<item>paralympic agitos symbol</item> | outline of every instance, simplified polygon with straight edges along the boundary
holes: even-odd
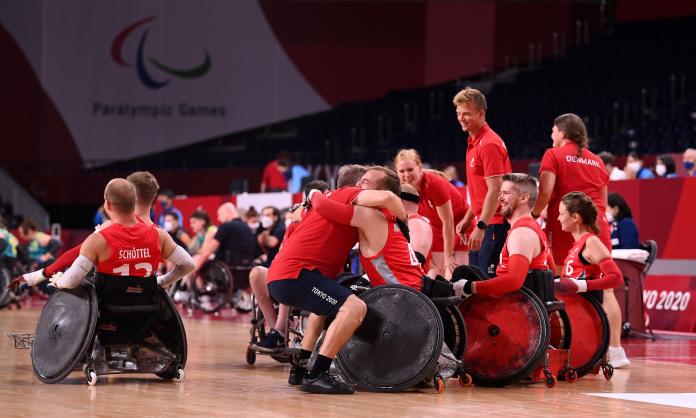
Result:
[[[149,63],[161,71],[175,77],[185,79],[193,79],[201,77],[209,71],[211,64],[211,59],[208,51],[204,48],[204,59],[202,63],[195,67],[187,69],[176,69],[163,64],[151,57],[148,58]],[[167,85],[172,79],[160,81],[154,79],[147,70],[144,54],[144,48],[148,36],[149,30],[145,30],[142,34],[139,41],[138,46],[135,65],[137,74],[142,83],[150,89],[158,89]],[[135,22],[125,28],[117,34],[112,43],[111,48],[111,54],[114,61],[121,66],[129,68],[133,67],[133,64],[125,61],[122,55],[122,48],[125,41],[133,30],[156,19],[156,16],[151,16]]]

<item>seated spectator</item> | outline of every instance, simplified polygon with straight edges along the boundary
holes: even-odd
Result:
[[[687,177],[692,177],[696,176],[696,149],[692,148],[685,149],[683,156],[683,165],[687,172]]]
[[[289,156],[285,151],[278,154],[277,159],[269,162],[264,169],[262,176],[260,188],[260,193],[286,191],[288,188],[288,184],[286,176],[290,168],[290,160]]]
[[[101,205],[96,212],[93,218],[93,224],[95,227],[102,224],[103,223],[107,220],[108,220],[108,216],[104,210],[104,209],[103,205]]]
[[[262,266],[269,267],[278,252],[284,237],[286,228],[283,220],[281,220],[279,211],[276,207],[268,206],[262,209],[262,213],[260,219],[261,227],[261,231],[257,236],[257,240],[260,247],[265,254],[265,259]]]
[[[214,237],[217,231],[217,227],[211,224],[209,215],[203,210],[198,209],[192,214],[189,221],[191,230],[194,233],[188,246],[188,250],[191,255],[195,255],[203,247],[204,243]]]
[[[291,193],[298,193],[302,191],[302,187],[304,179],[311,177],[311,174],[302,166],[298,164],[292,164],[290,172],[290,177],[288,181],[288,187],[287,191]]]
[[[17,249],[18,241],[16,237],[7,229],[4,218],[1,214],[0,217],[0,248],[0,261],[12,261],[17,258]]]
[[[676,170],[676,165],[674,160],[672,156],[668,154],[664,154],[657,157],[656,162],[655,168],[655,172],[658,177],[671,178],[677,177]]]
[[[55,257],[60,249],[61,245],[60,241],[54,239],[49,235],[38,230],[38,226],[31,218],[26,218],[19,227],[19,233],[22,240],[26,242],[24,246],[28,260],[23,260],[29,264],[31,270],[35,270],[45,266],[55,259]]]
[[[443,169],[443,171],[447,177],[448,181],[456,187],[463,187],[464,183],[458,179],[458,174],[456,169],[454,166],[450,165]]]
[[[650,179],[655,178],[655,176],[650,169],[643,166],[643,162],[641,157],[634,151],[633,151],[628,154],[626,167],[625,169],[626,173],[630,179]]]
[[[626,180],[628,177],[626,173],[615,165],[615,158],[610,152],[604,151],[598,154],[599,158],[604,162],[606,172],[610,175],[610,180],[614,181],[619,180]]]
[[[187,248],[191,241],[191,237],[186,232],[180,225],[180,219],[176,212],[170,212],[165,215],[164,227],[163,228],[173,239],[175,243],[183,248]]]
[[[633,219],[630,208],[625,201],[622,196],[617,193],[613,192],[608,194],[607,218],[612,227],[611,237],[612,249],[636,249],[640,248],[639,232]]]
[[[165,189],[160,191],[157,198],[159,202],[161,210],[157,221],[157,225],[164,230],[165,215],[169,213],[176,213],[179,220],[184,220],[183,215],[180,210],[173,205],[173,202],[175,195],[173,191],[169,189]]]

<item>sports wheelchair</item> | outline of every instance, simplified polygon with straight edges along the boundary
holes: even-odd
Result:
[[[132,277],[106,277],[98,273],[94,281],[87,280],[75,289],[58,290],[48,301],[41,312],[33,339],[31,354],[33,372],[43,383],[56,383],[62,381],[74,370],[83,370],[89,385],[95,385],[99,375],[118,373],[153,373],[165,380],[183,379],[187,356],[187,343],[185,329],[178,313],[170,298],[156,283],[155,277],[144,278]],[[16,346],[32,342],[30,334],[14,334]]]
[[[609,331],[607,317],[596,300],[578,295],[556,299],[553,286],[553,277],[550,271],[530,271],[521,290],[498,297],[473,295],[463,301],[460,308],[468,330],[469,345],[463,358],[464,368],[472,377],[475,384],[485,386],[505,386],[522,380],[543,381],[548,388],[554,387],[558,379],[572,382],[591,371],[603,370],[605,378],[610,379],[614,370],[606,361]],[[488,277],[466,265],[458,274],[469,280],[484,280]]]

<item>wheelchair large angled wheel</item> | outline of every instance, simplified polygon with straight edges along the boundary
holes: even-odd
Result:
[[[464,370],[472,377],[475,384],[483,386],[504,386],[514,383],[527,376],[540,364],[549,343],[549,317],[542,303],[537,296],[524,287],[518,292],[507,294],[501,297],[490,297],[474,295],[464,300],[460,306],[466,325],[467,335],[467,345],[463,360]]]
[[[558,299],[565,302],[565,309],[568,315],[573,332],[570,342],[570,363],[572,368],[576,370],[577,376],[581,377],[591,372],[596,365],[600,363],[609,345],[610,336],[608,319],[600,303],[590,295],[572,294],[574,295],[558,295]],[[551,343],[554,343],[553,337]]]
[[[367,304],[368,310],[363,323],[350,340],[338,354],[336,359],[339,369],[351,381],[368,390],[382,392],[393,392],[405,390],[417,384],[434,371],[442,349],[444,334],[441,317],[432,301],[421,293],[409,287],[398,285],[388,285],[369,289],[359,296]]]
[[[38,321],[31,353],[32,367],[35,375],[44,383],[57,383],[69,375],[84,359],[87,352],[93,341],[97,320],[98,301],[94,286],[90,283],[84,281],[80,286],[74,289],[60,290],[53,294],[44,307]]]
[[[203,282],[202,286],[195,282],[196,278],[193,285],[193,296],[197,307],[207,313],[213,313],[218,311],[229,303],[233,291],[234,283],[232,274],[227,264],[219,260],[210,260],[205,262],[199,271],[199,275]]]
[[[10,270],[3,265],[0,265],[0,308],[4,307],[10,303],[12,299],[12,290],[7,288],[7,287],[12,280],[12,275]]]
[[[179,370],[185,367],[187,360],[187,339],[185,329],[181,318],[174,303],[167,293],[162,288],[158,286],[154,298],[156,303],[160,305],[160,315],[158,321],[152,326],[152,331],[167,349],[174,353],[176,358],[165,371],[155,374],[159,377],[165,379],[172,379],[179,378]]]

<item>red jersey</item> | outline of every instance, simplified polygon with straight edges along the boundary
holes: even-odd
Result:
[[[422,267],[425,272],[428,272],[430,264],[432,257],[433,250],[432,249],[432,245],[431,243],[431,247],[427,254],[423,254],[426,258],[425,262]],[[430,225],[430,223],[429,219],[425,217],[418,214],[412,214],[408,216],[408,219],[418,219]]]
[[[268,190],[283,190],[287,189],[287,181],[284,176],[282,172],[278,169],[277,160],[273,160],[267,164],[263,172],[261,182],[266,184]]]
[[[486,182],[487,178],[499,176],[512,172],[510,159],[504,141],[485,123],[476,137],[469,136],[466,157],[466,166],[467,186],[473,211],[478,220],[481,215],[483,205],[488,189]],[[490,224],[502,224],[504,220],[501,214],[499,205],[494,216],[486,223]]]
[[[418,290],[422,289],[422,278],[425,274],[412,248],[396,223],[396,216],[384,208],[379,210],[387,219],[388,235],[384,246],[378,254],[368,258],[360,254],[360,261],[373,286],[378,286],[388,284],[401,284]]]
[[[573,191],[583,192],[591,198],[598,210],[597,225],[601,231],[599,237],[608,249],[611,249],[610,228],[605,216],[606,204],[600,194],[601,189],[609,183],[609,176],[606,172],[602,160],[587,149],[583,149],[581,156],[579,158],[577,144],[569,142],[560,147],[548,149],[541,160],[540,173],[550,172],[556,175],[555,185],[549,200],[546,231],[556,263],[561,264],[572,246],[574,241],[570,233],[562,231],[558,218],[560,201],[564,195]]]
[[[585,247],[587,239],[594,235],[594,234],[588,232],[579,238],[568,253],[563,265],[563,268],[561,273],[563,277],[576,279],[581,278],[600,278],[601,272],[600,268],[596,265],[582,263],[581,258],[581,253]]]
[[[440,252],[444,251],[444,247],[442,229],[443,227],[442,222],[437,211],[437,207],[445,204],[448,200],[451,201],[453,213],[453,226],[456,227],[457,223],[462,219],[468,208],[466,201],[457,188],[445,179],[434,173],[425,171],[422,177],[420,187],[418,213],[428,218],[432,227],[433,237],[432,251]],[[460,246],[455,245],[461,242],[453,231],[455,239],[454,245],[455,250],[466,250]]]
[[[355,227],[332,222],[310,209],[303,218],[303,220],[289,238],[285,239],[268,272],[268,282],[286,279],[297,278],[303,268],[308,270],[319,269],[322,275],[328,278],[335,278],[341,270],[352,248],[358,240],[358,233]],[[351,204],[362,190],[356,187],[344,187],[337,190],[328,192],[327,197],[340,203]]]
[[[545,234],[537,222],[531,217],[523,217],[513,224],[508,233],[508,237],[512,231],[517,228],[528,228],[534,231],[539,238],[541,246],[541,250],[539,254],[532,259],[529,266],[529,270],[547,270],[549,269],[547,260],[549,252],[547,238]],[[507,240],[500,255],[500,261],[496,271],[497,275],[507,272],[510,258],[507,247]]]
[[[299,227],[300,223],[298,222],[292,222],[287,226],[286,231],[284,237],[283,242],[289,238],[296,230]]]
[[[148,277],[153,275],[161,258],[161,247],[159,235],[157,229],[139,222],[130,227],[116,223],[112,224],[98,233],[105,239],[111,251],[109,259],[98,262],[97,271],[103,274],[139,277]]]

